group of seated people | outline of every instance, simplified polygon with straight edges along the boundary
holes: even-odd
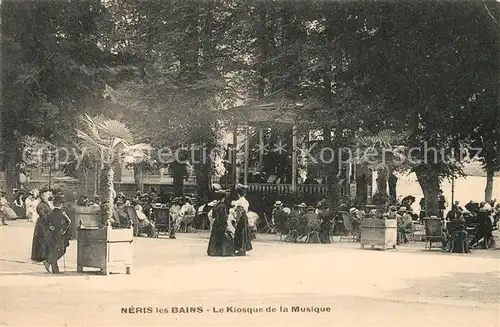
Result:
[[[471,201],[462,208],[456,202],[446,216],[444,232],[443,249],[453,252],[460,253],[468,253],[470,248],[479,246],[486,249],[492,246],[494,241],[492,232],[500,219],[500,204],[495,205],[495,201],[478,203]]]
[[[312,235],[318,235],[318,242],[327,243],[331,242],[331,235],[342,235],[348,232],[357,240],[360,240],[361,232],[360,234],[362,220],[368,217],[373,218],[397,219],[397,240],[398,244],[409,242],[409,236],[413,231],[414,216],[411,210],[404,206],[399,207],[394,206],[390,206],[386,211],[380,212],[380,208],[370,208],[370,206],[365,207],[365,210],[361,210],[355,207],[350,208],[344,204],[340,205],[336,213],[328,207],[325,200],[321,200],[316,206],[308,206],[304,203],[296,205],[292,209],[285,207],[281,201],[277,201],[274,206],[271,223],[279,234],[286,235],[285,240],[294,242],[302,240],[309,242],[317,241],[311,238]]]
[[[330,235],[334,224],[334,215],[333,211],[329,209],[325,201],[320,201],[316,207],[308,206],[304,203],[297,204],[292,209],[286,208],[281,201],[277,201],[274,205],[271,222],[279,234],[286,235],[285,241],[296,242],[302,240],[309,242],[331,243]],[[316,234],[316,238],[309,237]]]

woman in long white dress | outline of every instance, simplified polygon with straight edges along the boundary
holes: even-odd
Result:
[[[37,189],[34,189],[28,193],[28,197],[26,198],[25,203],[27,219],[28,222],[36,222],[39,216],[36,210],[37,207],[40,201],[38,197],[39,193]]]
[[[5,192],[0,192],[0,210],[6,215],[7,219],[12,220],[14,220],[18,218],[18,217],[14,210],[11,208],[9,203],[5,197]]]

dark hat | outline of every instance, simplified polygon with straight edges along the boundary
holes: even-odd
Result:
[[[63,203],[65,201],[65,197],[62,193],[58,193],[54,198],[54,202],[61,203]]]
[[[48,192],[52,192],[50,191],[52,190],[47,187],[45,186],[41,188],[39,192],[41,194]]]

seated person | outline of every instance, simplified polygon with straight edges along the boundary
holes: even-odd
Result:
[[[196,214],[196,211],[194,207],[190,198],[185,197],[183,200],[184,203],[182,205],[178,215],[178,220],[175,224],[180,228],[182,224],[183,225],[190,224],[193,220]]]
[[[331,241],[330,234],[333,229],[335,217],[333,211],[329,209],[327,204],[326,203],[322,203],[319,208],[320,212],[319,215],[319,219],[321,223],[319,230],[319,234],[320,242],[323,243],[331,243]]]
[[[469,253],[470,251],[470,246],[467,240],[468,233],[467,233],[466,229],[465,224],[459,224],[458,226],[457,224],[457,229],[452,233],[451,234],[449,238],[449,251],[453,253]]]
[[[143,232],[149,234],[147,235],[151,237],[155,236],[156,230],[154,222],[150,221],[146,215],[144,214],[142,206],[139,204],[134,205],[134,209],[137,215],[138,223],[138,231],[139,233]]]
[[[123,228],[127,228],[131,227],[132,223],[132,222],[128,214],[126,209],[125,202],[122,198],[116,198],[115,201],[115,207],[113,211],[113,216],[111,222],[112,227]]]
[[[411,214],[406,208],[407,207],[401,207],[399,211],[400,215],[398,218],[397,227],[398,225],[398,235],[399,241],[403,243],[404,244],[408,243],[408,239],[407,234],[411,234],[413,231],[413,218]]]
[[[284,234],[286,231],[286,222],[288,218],[288,214],[285,211],[281,202],[282,201],[277,201],[277,203],[275,203],[275,208],[272,213],[272,219],[276,228],[279,233]]]
[[[311,206],[309,206],[306,213],[303,217],[303,219],[306,223],[307,228],[305,231],[306,233],[312,231],[310,230],[315,230],[319,223],[319,215],[315,212],[315,208]]]

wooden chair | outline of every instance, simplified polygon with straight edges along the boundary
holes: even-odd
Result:
[[[439,218],[424,218],[425,228],[426,241],[425,245],[425,249],[431,250],[433,241],[441,244],[440,249],[444,241],[443,224],[442,220]],[[427,244],[430,246],[427,248]]]
[[[126,206],[126,211],[128,216],[132,222],[133,228],[133,233],[134,237],[140,236],[139,235],[139,227],[138,229],[139,220],[136,212],[134,207],[132,206]]]
[[[169,233],[170,226],[169,213],[169,208],[167,207],[163,207],[161,208],[153,208],[154,219],[156,227],[157,228],[159,232],[164,231],[165,233]]]
[[[345,235],[341,235],[340,240],[341,242],[344,238],[351,242],[354,241],[355,235],[353,234],[354,230],[353,231],[352,215],[347,212],[341,212],[342,217],[344,226],[344,234],[347,234]]]

